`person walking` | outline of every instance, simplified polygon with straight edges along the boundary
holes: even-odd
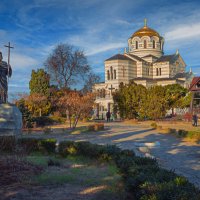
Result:
[[[111,115],[109,109],[106,114],[107,120],[107,122],[110,122],[110,119]]]
[[[198,122],[198,118],[197,114],[195,114],[194,119],[194,126],[197,126]]]
[[[198,121],[198,117],[197,114],[195,114],[192,116],[193,122],[193,126],[197,126]]]

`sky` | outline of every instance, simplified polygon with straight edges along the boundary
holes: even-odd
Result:
[[[95,73],[104,76],[104,60],[118,53],[123,53],[125,47],[127,47],[127,40],[133,33],[144,25],[144,18],[147,18],[147,24],[165,38],[164,54],[174,54],[178,48],[180,53],[187,65],[187,71],[191,67],[196,76],[200,75],[200,0],[167,0],[125,0],[121,1],[117,0],[19,0],[0,0],[0,50],[3,54],[4,60],[7,61],[7,49],[3,46],[9,42],[15,47],[11,51],[11,65],[13,70],[13,74],[9,81],[9,94],[14,95],[19,92],[28,92],[30,78],[32,69],[42,68],[46,59],[51,53],[55,46],[61,43],[66,43],[74,46],[84,51],[87,56],[90,65]]]

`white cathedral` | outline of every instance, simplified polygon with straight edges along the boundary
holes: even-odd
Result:
[[[119,88],[120,83],[128,84],[130,81],[134,81],[137,84],[141,84],[146,87],[150,87],[154,85],[162,85],[175,84],[177,83],[187,88],[189,87],[191,80],[193,75],[191,71],[187,72],[185,71],[186,65],[183,59],[177,50],[175,54],[169,55],[164,55],[163,46],[164,48],[164,39],[159,33],[152,29],[148,27],[145,19],[144,25],[145,26],[135,32],[128,40],[128,48],[125,47],[124,54],[117,54],[105,60],[105,82],[96,84],[93,87],[93,92],[96,92],[97,96],[95,101],[96,105],[95,112],[95,116],[99,118],[105,118],[106,113],[109,109],[111,113],[113,109],[113,102],[112,93]]]

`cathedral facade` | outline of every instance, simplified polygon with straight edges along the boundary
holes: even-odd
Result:
[[[174,84],[178,83],[184,87],[188,88],[190,84],[192,77],[192,72],[185,72],[186,65],[178,50],[174,54],[170,55],[164,55],[164,39],[159,33],[152,29],[147,26],[146,19],[144,25],[141,29],[140,29],[135,32],[128,40],[128,48],[125,47],[124,54],[117,54],[109,58],[104,62],[105,66],[105,82],[96,84],[93,87],[93,92],[97,92],[96,101],[95,116],[98,118],[105,118],[106,113],[109,109],[112,113],[112,108],[113,102],[112,93],[119,88],[120,83],[128,84],[130,81],[134,81],[137,84],[141,84],[146,87],[150,87],[154,85],[163,85]]]

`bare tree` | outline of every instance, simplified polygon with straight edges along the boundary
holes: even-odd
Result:
[[[90,71],[90,67],[88,64],[87,59],[83,52],[79,50],[74,48],[73,46],[66,44],[59,44],[53,51],[51,55],[46,59],[45,65],[46,69],[50,75],[51,79],[51,81],[55,84],[57,84],[59,88],[68,88],[72,85],[76,84],[78,81],[80,84],[80,80],[84,80],[87,75]]]
[[[91,72],[92,73],[89,73],[86,80],[83,88],[82,91],[84,94],[90,92],[92,92],[92,88],[95,83],[99,83],[100,79],[100,76],[97,75]]]

